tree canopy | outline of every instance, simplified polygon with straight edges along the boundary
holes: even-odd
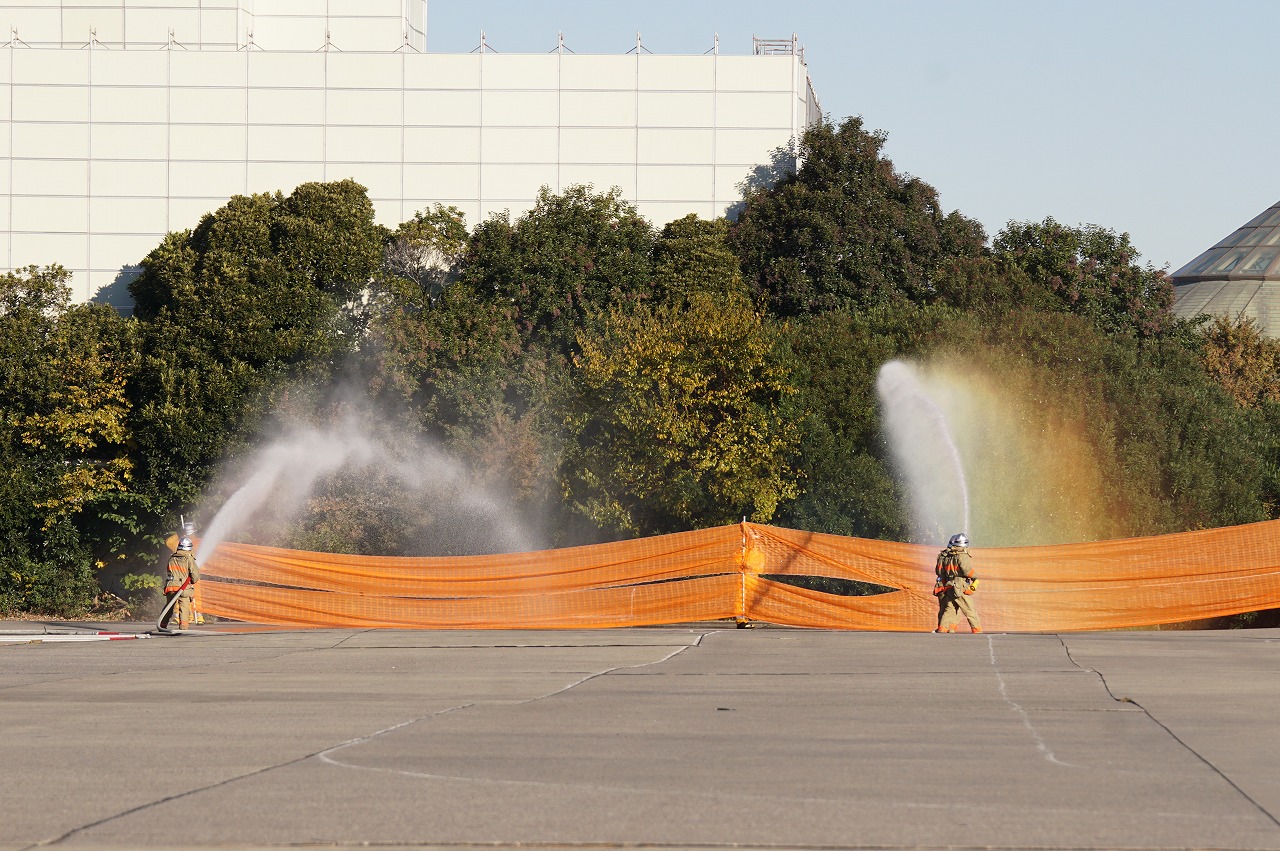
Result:
[[[0,414],[0,587],[0,610],[60,611],[80,605],[97,590],[93,567],[112,557],[115,500],[132,488],[133,464],[127,453],[129,403],[124,390],[135,365],[133,328],[107,306],[69,303],[68,272],[57,266],[45,268],[28,267],[0,277],[0,398],[6,400]]]
[[[572,505],[602,528],[632,535],[654,534],[678,528],[727,524],[746,516],[757,523],[771,520],[780,504],[800,492],[789,460],[797,442],[797,431],[788,406],[793,393],[776,330],[742,298],[724,301],[700,292],[678,307],[670,303],[610,313],[599,336],[580,335],[574,377],[577,391],[567,417],[570,439],[565,459],[565,492]]]
[[[939,266],[948,259],[980,255],[986,238],[980,224],[957,213],[944,214],[935,189],[917,178],[895,172],[892,162],[882,155],[886,134],[866,131],[860,118],[848,118],[837,126],[825,121],[806,130],[798,150],[804,167],[770,187],[758,187],[748,192],[741,215],[731,229],[732,241],[742,260],[745,276],[766,296],[773,310],[782,315],[865,308],[908,300],[924,303],[933,299]]]
[[[287,388],[321,386],[339,372],[358,345],[360,302],[380,265],[387,233],[374,222],[373,208],[363,186],[348,180],[324,184],[302,184],[286,197],[280,193],[233,197],[221,208],[205,216],[194,230],[171,233],[142,260],[143,273],[130,286],[139,328],[139,366],[129,385],[130,431],[140,494],[155,514],[150,523],[190,509],[227,453],[250,438]]]
[[[638,300],[649,285],[654,232],[652,227],[616,189],[601,194],[579,184],[558,195],[543,187],[533,208],[513,222],[504,213],[476,226],[464,266],[463,279],[478,293],[512,305],[523,339],[563,353],[571,351],[578,329],[592,309],[605,309],[617,302]]]
[[[1011,222],[994,240],[994,252],[1020,268],[1033,280],[1041,283],[1058,303],[1057,307],[1086,317],[1108,332],[1127,332],[1149,337],[1168,330],[1175,322],[1172,315],[1173,289],[1164,273],[1150,266],[1137,265],[1139,254],[1132,245],[1128,234],[1093,225],[1074,228],[1063,225],[1050,217],[1039,223]]]

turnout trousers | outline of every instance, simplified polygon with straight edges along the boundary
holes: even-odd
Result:
[[[160,624],[160,628],[170,628],[173,621],[176,617],[179,629],[187,629],[191,623],[193,616],[193,586],[189,586],[181,591],[175,590],[166,592],[166,603],[176,595],[178,599],[166,617],[164,622]]]
[[[939,603],[939,631],[954,632],[961,619],[965,619],[973,630],[980,630],[980,622],[969,596],[954,587],[949,587],[938,597]]]

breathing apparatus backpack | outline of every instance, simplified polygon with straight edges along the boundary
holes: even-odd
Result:
[[[961,564],[958,554],[962,550],[949,546],[941,552],[936,569],[937,578],[933,592],[935,596],[939,596],[945,592],[953,580],[960,576],[968,580],[963,594],[970,595],[977,591],[978,579],[965,576],[961,568]]]
[[[933,591],[934,596],[941,596],[948,588],[952,579],[959,574],[959,563],[952,548],[949,546],[940,553],[935,571],[937,577]]]

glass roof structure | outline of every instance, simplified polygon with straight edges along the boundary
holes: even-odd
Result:
[[[1191,318],[1202,314],[1253,317],[1268,337],[1280,338],[1280,202],[1277,202],[1169,276],[1175,288],[1174,312],[1180,317]]]
[[[1172,274],[1175,285],[1203,280],[1250,279],[1280,278],[1280,201]]]

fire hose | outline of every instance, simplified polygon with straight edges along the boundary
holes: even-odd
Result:
[[[172,596],[162,610],[156,622],[156,628],[158,632],[170,632],[172,631],[162,626],[166,618],[171,612],[180,599],[182,593],[187,587],[191,585],[191,579],[188,575],[176,592]]]

